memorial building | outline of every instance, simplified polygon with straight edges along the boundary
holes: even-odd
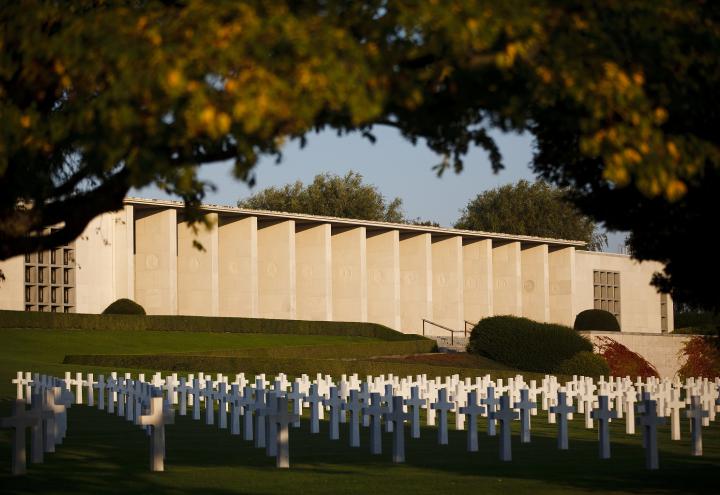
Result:
[[[606,309],[618,318],[623,332],[663,333],[673,331],[672,301],[649,284],[653,273],[663,268],[656,262],[638,262],[625,255],[586,251],[583,242],[515,235],[205,205],[202,209],[213,227],[191,227],[184,218],[181,202],[127,198],[123,210],[96,217],[73,244],[0,262],[6,280],[0,283],[0,309],[63,312],[98,313],[118,298],[130,298],[143,306],[148,314],[218,316],[376,322],[407,333],[416,333],[447,334],[440,326],[459,331],[490,315],[514,315],[572,326],[577,313],[588,308]]]

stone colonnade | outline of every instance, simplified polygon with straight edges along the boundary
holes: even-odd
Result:
[[[207,212],[210,228],[189,226],[177,208],[150,208],[129,204],[124,209],[125,224],[135,226],[124,234],[127,243],[133,246],[133,256],[116,265],[115,279],[128,282],[126,294],[141,303],[149,314],[169,314],[377,322],[408,333],[421,333],[423,318],[458,331],[486,316],[505,314],[525,316],[536,320],[572,324],[576,311],[573,300],[575,261],[575,246],[570,243],[548,244],[539,239],[485,238],[480,234],[456,233],[448,229],[420,229],[368,221],[367,225],[302,216],[267,216],[240,211],[233,214]],[[429,333],[444,334],[448,332],[428,325]]]

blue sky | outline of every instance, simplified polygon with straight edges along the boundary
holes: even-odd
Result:
[[[376,133],[378,141],[374,144],[356,134],[339,137],[332,132],[323,132],[309,136],[307,146],[301,150],[297,141],[286,144],[282,163],[276,166],[274,158],[264,158],[255,170],[257,182],[253,189],[232,177],[230,163],[208,165],[201,168],[200,177],[217,185],[217,191],[207,195],[206,202],[234,206],[238,200],[269,186],[279,186],[298,180],[310,183],[316,174],[327,172],[342,175],[351,170],[359,172],[367,183],[375,185],[387,199],[401,197],[406,217],[437,221],[444,226],[451,226],[459,217],[461,209],[480,192],[522,179],[535,180],[529,166],[532,156],[532,140],[530,135],[495,134],[507,168],[494,175],[484,151],[478,148],[471,150],[465,160],[465,168],[459,175],[449,170],[439,179],[431,168],[442,160],[421,142],[414,146],[392,128],[377,128]],[[132,191],[131,195],[149,198],[167,198],[165,194],[153,187],[148,187],[141,190]],[[617,252],[624,238],[623,234],[610,234],[608,251]]]

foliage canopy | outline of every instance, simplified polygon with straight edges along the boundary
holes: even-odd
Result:
[[[585,241],[590,250],[600,250],[607,245],[607,236],[598,230],[594,222],[586,216],[580,213],[574,205],[566,199],[563,191],[541,181],[532,184],[524,179],[515,184],[509,184],[482,193],[468,203],[462,211],[460,219],[455,224],[455,228],[523,235]]]
[[[364,184],[360,174],[350,171],[343,177],[327,173],[316,175],[312,183],[305,185],[300,181],[280,187],[269,187],[237,203],[239,207],[252,209],[267,210],[369,220],[395,222],[402,222],[401,199],[397,197],[388,203],[375,186]]]

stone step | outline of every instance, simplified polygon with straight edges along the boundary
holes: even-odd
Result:
[[[454,337],[451,344],[451,338],[448,336],[434,336],[434,337],[441,352],[464,352],[466,348],[468,342],[468,338],[462,337]]]

